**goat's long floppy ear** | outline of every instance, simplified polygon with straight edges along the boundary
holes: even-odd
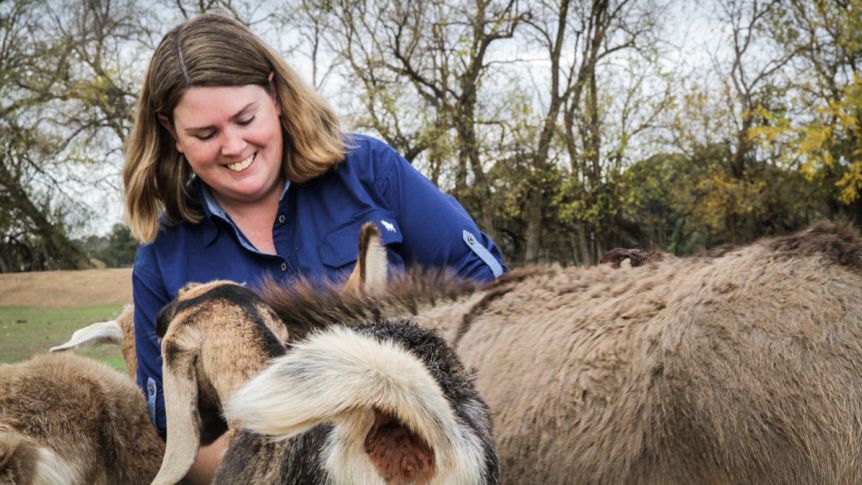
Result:
[[[362,292],[370,294],[381,292],[386,289],[388,266],[387,253],[376,225],[372,223],[367,223],[361,227],[359,238],[358,256],[355,267],[344,287],[345,292]]]
[[[51,347],[49,351],[54,352],[72,349],[82,345],[111,344],[120,345],[123,341],[123,334],[122,329],[117,320],[112,320],[108,321],[94,323],[75,331],[70,339],[66,342],[57,346]]]
[[[335,483],[350,483],[360,476],[374,475],[396,477],[404,483],[426,483],[435,476],[435,483],[472,484],[481,482],[483,458],[475,436],[461,425],[440,386],[420,359],[393,341],[383,340],[342,327],[336,327],[324,333],[315,334],[306,341],[295,344],[286,355],[273,360],[272,364],[248,382],[229,398],[224,409],[226,418],[253,432],[286,439],[322,423],[335,423],[335,431],[326,451],[326,470]]]
[[[56,352],[74,349],[78,347],[102,344],[114,344],[119,346],[125,362],[128,375],[134,380],[136,376],[137,364],[134,331],[134,305],[126,305],[120,315],[114,320],[94,323],[75,331],[72,336],[67,342],[50,348],[48,352]]]
[[[200,433],[197,403],[198,397],[198,387],[195,363],[197,352],[178,348],[178,344],[172,341],[172,335],[167,335],[162,343],[163,365],[163,380],[167,426],[167,436],[165,453],[160,470],[152,483],[156,485],[172,485],[181,481],[188,471],[197,455],[200,443]]]

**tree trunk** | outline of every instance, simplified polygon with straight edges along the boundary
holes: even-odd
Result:
[[[63,230],[50,222],[45,215],[32,201],[18,179],[13,177],[4,163],[0,163],[0,185],[10,194],[10,198],[16,201],[16,208],[22,212],[29,220],[33,227],[33,234],[41,239],[41,252],[44,256],[48,269],[80,269],[88,266],[86,257],[80,249],[68,237]]]
[[[529,197],[527,209],[527,217],[526,246],[524,258],[525,263],[529,264],[533,264],[537,262],[541,245],[542,223],[542,208],[544,203],[542,190],[539,188],[534,188],[531,192]]]

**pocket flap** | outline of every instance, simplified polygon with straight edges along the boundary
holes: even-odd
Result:
[[[362,226],[367,222],[374,222],[377,226],[382,238],[384,245],[398,244],[402,242],[401,230],[394,218],[386,214],[374,213],[335,230],[324,239],[319,248],[319,256],[325,265],[336,268],[355,262],[357,258],[359,233]]]

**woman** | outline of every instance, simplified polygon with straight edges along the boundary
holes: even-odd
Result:
[[[186,283],[225,279],[256,285],[266,274],[286,281],[299,275],[319,280],[341,277],[355,262],[359,227],[370,220],[379,226],[392,268],[413,264],[453,267],[463,277],[489,281],[505,271],[499,250],[452,197],[446,196],[387,145],[370,137],[341,134],[337,119],[325,101],[304,84],[277,53],[239,23],[218,15],[205,15],[180,25],[166,34],[152,56],[142,89],[133,132],[128,142],[124,172],[127,216],[133,233],[142,243],[132,273],[139,383],[147,395],[151,417],[161,433],[166,427],[161,382],[161,355],[154,324],[157,313]],[[188,477],[193,481],[208,482],[225,446],[221,440],[202,450]]]

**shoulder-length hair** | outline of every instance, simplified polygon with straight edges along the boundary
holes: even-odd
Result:
[[[158,232],[160,214],[163,209],[169,222],[199,222],[202,214],[188,192],[192,169],[177,150],[171,134],[158,120],[163,116],[172,123],[172,113],[186,89],[197,86],[225,86],[260,85],[270,93],[274,92],[281,109],[281,124],[284,138],[282,167],[285,177],[292,182],[303,182],[322,174],[345,157],[346,146],[337,118],[327,102],[302,81],[296,73],[288,67],[282,57],[242,24],[222,15],[205,14],[175,27],[164,36],[151,58],[138,102],[136,116],[131,136],[127,142],[123,175],[127,219],[133,235],[143,243],[154,241]]]

